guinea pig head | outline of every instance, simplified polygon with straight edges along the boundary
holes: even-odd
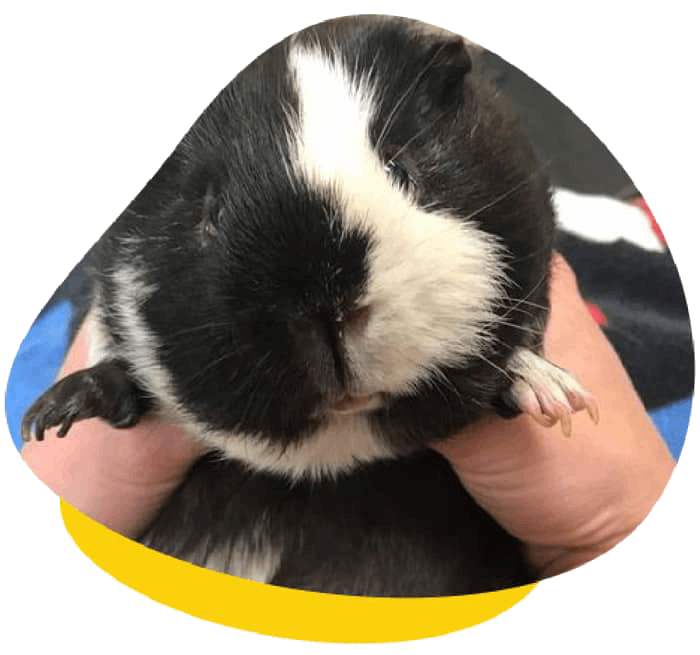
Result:
[[[471,56],[461,38],[428,36],[389,21],[380,24],[344,23],[304,31],[266,52],[220,93],[125,216],[127,229],[121,266],[133,288],[140,288],[135,337],[158,353],[149,359],[134,346],[133,362],[148,362],[139,373],[165,404],[203,437],[228,452],[242,453],[253,444],[282,452],[325,437],[327,448],[347,449],[347,462],[363,458],[350,444],[358,429],[371,433],[374,446],[358,445],[369,459],[442,436],[484,411],[506,381],[499,371],[510,347],[526,337],[501,319],[509,300],[527,292],[545,272],[552,213],[540,168],[510,113],[500,107],[497,95],[473,79]]]

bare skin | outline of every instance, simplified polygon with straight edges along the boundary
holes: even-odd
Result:
[[[525,414],[507,422],[497,418],[486,420],[447,442],[434,445],[449,461],[471,495],[506,529],[525,543],[532,562],[544,578],[577,567],[610,549],[633,531],[647,515],[665,487],[674,467],[674,461],[648,416],[622,364],[601,330],[591,317],[579,293],[574,273],[562,257],[553,259],[551,291],[552,311],[545,338],[545,355],[552,361],[575,374],[584,387],[596,397],[600,415],[600,423],[594,426],[584,411],[574,415],[572,436],[565,439],[558,426],[547,429]]]
[[[194,461],[205,452],[203,447],[187,438],[179,428],[146,418],[130,429],[118,430],[98,419],[88,419],[75,423],[65,438],[56,437],[57,428],[48,428],[43,442],[31,441],[25,444],[21,454],[26,463],[45,484],[75,508],[109,528],[125,536],[136,537],[142,532],[183,479]],[[88,334],[81,328],[70,348],[59,377],[86,368],[88,353]]]
[[[566,440],[558,427],[546,428],[525,415],[509,421],[489,419],[446,442],[434,445],[448,460],[472,496],[508,530],[526,544],[530,559],[545,577],[579,566],[614,546],[638,526],[663,491],[675,463],[649,419],[619,359],[592,318],[578,292],[574,274],[560,256],[553,262],[552,313],[545,340],[545,354],[554,362],[571,371],[597,399],[601,417],[599,425],[593,425],[584,413],[574,416],[572,437]],[[129,430],[117,430],[94,418],[75,424],[66,438],[56,438],[56,429],[47,430],[45,442],[28,442],[21,451],[23,459],[43,482],[70,504],[97,521],[126,536],[135,537],[146,527],[204,449],[186,438],[180,430],[148,418]],[[85,367],[87,359],[87,334],[81,329],[61,370],[63,376]]]

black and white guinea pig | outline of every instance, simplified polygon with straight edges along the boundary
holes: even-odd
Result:
[[[23,424],[24,439],[42,439],[45,428],[56,426],[63,437],[74,421],[97,416],[116,427],[131,427],[147,413],[158,413],[210,448],[140,540],[155,549],[209,568],[277,585],[335,593],[386,596],[436,596],[489,591],[534,581],[520,543],[497,525],[467,494],[446,462],[427,445],[452,435],[484,415],[529,412],[540,422],[569,429],[571,413],[585,407],[595,415],[594,401],[573,378],[542,357],[554,219],[546,177],[506,100],[478,77],[478,52],[461,38],[409,20],[377,16],[337,19],[302,31],[271,48],[238,75],[210,104],[149,183],[102,238],[98,252],[90,313],[91,366],[56,383],[29,409]]]

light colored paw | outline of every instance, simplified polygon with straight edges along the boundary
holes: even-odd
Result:
[[[516,351],[509,362],[508,369],[514,380],[509,392],[511,402],[543,426],[551,427],[559,422],[565,436],[570,436],[572,429],[572,414],[585,409],[593,422],[597,424],[599,420],[599,410],[594,397],[580,385],[571,374],[531,351],[521,348]]]

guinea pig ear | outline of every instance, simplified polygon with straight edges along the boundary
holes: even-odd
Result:
[[[465,42],[461,37],[455,37],[448,40],[442,40],[431,47],[428,56],[428,62],[422,85],[422,108],[425,112],[432,108],[449,109],[460,104],[464,97],[464,78],[472,69],[472,61]]]

